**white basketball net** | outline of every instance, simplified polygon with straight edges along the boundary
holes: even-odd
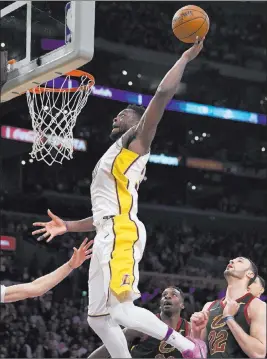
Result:
[[[71,83],[71,76],[67,75],[61,87],[62,92],[55,92],[51,91],[51,84],[48,90],[47,83],[42,85],[44,91],[40,92],[40,86],[26,93],[29,110],[32,121],[32,125],[35,136],[31,154],[32,158],[38,161],[44,160],[50,166],[55,162],[62,164],[64,158],[69,160],[73,158],[73,129],[76,123],[77,117],[85,105],[95,82],[86,76],[82,76],[80,80],[80,85],[75,92],[70,92],[66,86]],[[52,88],[56,88],[54,79]]]

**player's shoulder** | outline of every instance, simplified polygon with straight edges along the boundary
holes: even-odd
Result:
[[[254,310],[264,309],[265,308],[266,310],[266,303],[260,299],[256,297],[251,298],[250,307]]]
[[[118,139],[117,141],[111,144],[110,145],[103,154],[98,162],[99,165],[105,159],[117,156],[120,152],[122,148],[121,141],[121,139]]]
[[[209,311],[211,307],[212,307],[220,300],[216,299],[218,300],[211,301],[206,303],[203,308],[202,311]]]
[[[253,297],[248,306],[248,311],[249,317],[255,317],[262,316],[266,311],[266,303],[260,299],[256,297]]]

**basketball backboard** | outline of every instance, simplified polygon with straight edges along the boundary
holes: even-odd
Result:
[[[8,50],[8,60],[14,59],[16,62],[9,67],[7,81],[2,88],[1,95],[1,102],[7,101],[45,82],[58,77],[68,72],[76,69],[86,64],[92,59],[94,51],[95,1],[1,1],[1,33],[0,37],[1,49]]]

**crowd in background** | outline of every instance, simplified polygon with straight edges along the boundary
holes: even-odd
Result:
[[[100,2],[97,7],[96,25],[98,30],[98,36],[101,36],[112,41],[166,52],[173,52],[174,48],[174,40],[172,35],[171,22],[173,16],[178,9],[176,3],[169,3],[167,9],[165,3],[158,3],[138,2],[135,7],[129,2],[119,3],[115,2],[108,4],[104,2]],[[211,24],[205,45],[206,49],[205,54],[210,60],[221,61],[244,66],[249,56],[255,57],[252,50],[246,48],[252,46],[254,47],[265,47],[265,43],[262,34],[264,26],[267,22],[266,15],[260,12],[248,11],[242,12],[238,6],[230,4],[230,7],[221,6],[220,4],[199,4],[209,15]],[[107,31],[108,28],[112,28],[112,31]]]
[[[260,71],[264,77],[266,62],[265,43],[263,33],[267,25],[267,19],[263,9],[257,8],[247,2],[245,7],[241,3],[229,4],[225,7],[220,4],[210,4],[206,2],[197,4],[207,12],[210,18],[210,30],[206,37],[205,44],[200,58],[207,60],[200,70],[190,76],[185,75],[184,80],[187,85],[187,92],[181,96],[183,100],[211,104],[211,105],[227,107],[259,112],[263,111],[264,96],[261,97],[259,89],[265,91],[263,83],[256,83],[251,80],[251,84],[239,77],[235,78],[233,69],[233,76],[223,75],[224,71],[216,69],[215,63],[233,65],[248,71]],[[168,3],[167,8],[164,2],[151,3],[147,2],[139,2],[135,4],[128,2],[119,3],[115,2],[111,3],[99,2],[97,6],[96,19],[96,37],[127,45],[131,45],[140,48],[174,54],[182,52],[186,47],[173,36],[171,25],[173,16],[180,7],[189,3]],[[135,79],[133,87],[138,86]],[[107,30],[112,27],[112,31]]]
[[[101,344],[99,340],[89,328],[87,322],[86,306],[82,297],[75,299],[70,296],[60,300],[55,300],[52,293],[48,293],[42,297],[12,304],[1,305],[1,313],[0,338],[1,342],[0,357],[3,358],[86,358],[95,348]]]
[[[266,132],[263,126],[251,125],[229,121],[211,119],[202,117],[200,122],[199,117],[166,111],[158,128],[158,132],[151,149],[151,154],[169,156],[180,159],[176,166],[166,165],[149,161],[145,178],[140,187],[140,203],[161,204],[179,207],[183,206],[234,214],[252,214],[259,217],[267,213],[267,196],[258,192],[265,189],[267,150]],[[0,193],[0,202],[3,209],[10,210],[44,213],[49,206],[44,191],[53,191],[58,194],[72,194],[84,200],[71,202],[75,208],[66,206],[64,215],[69,216],[75,213],[88,213],[90,209],[90,188],[92,171],[99,159],[110,145],[109,134],[111,130],[112,119],[124,108],[125,104],[95,98],[91,98],[89,107],[93,112],[93,116],[85,111],[81,114],[74,133],[75,138],[83,138],[87,143],[87,151],[83,153],[74,152],[74,161],[65,161],[64,166],[56,165],[49,167],[41,162],[29,163],[29,157],[27,153],[20,159],[26,162],[25,166],[21,166],[19,185],[11,190],[3,189]],[[192,158],[211,160],[223,165],[223,170],[213,171],[204,171],[189,168],[186,161]],[[55,204],[55,212],[65,205],[59,196]],[[238,175],[239,167],[245,172],[259,179],[246,178],[245,174]],[[28,125],[26,120],[21,119],[21,126]],[[10,180],[8,175],[5,182],[8,189]],[[194,191],[191,186],[197,186]],[[253,197],[257,198],[252,202]]]
[[[154,295],[152,300],[148,300],[143,295],[136,304],[146,307],[155,313],[159,312],[159,304],[160,292],[168,285],[178,285],[185,293],[185,309],[182,315],[188,319],[194,311],[201,309],[206,302],[217,298],[221,288],[213,283],[213,278],[223,278],[223,271],[229,259],[241,255],[247,256],[255,261],[260,269],[260,274],[265,277],[267,273],[267,245],[266,236],[259,234],[256,230],[252,232],[239,231],[233,232],[199,230],[196,226],[156,224],[152,221],[146,224],[148,238],[144,257],[141,263],[141,276],[140,287],[141,293],[147,292]],[[29,358],[85,358],[96,348],[101,344],[99,340],[87,325],[87,291],[88,261],[55,289],[42,297],[12,304],[2,305],[1,310],[0,341],[1,339],[0,357]],[[41,269],[34,255],[25,267],[21,267],[20,253],[6,256],[1,251],[0,281],[29,282],[55,269],[59,266],[57,259],[50,260]],[[33,238],[30,240],[32,227],[31,222],[37,218],[25,218],[23,214],[15,219],[7,214],[2,217],[1,228],[1,233],[15,236],[18,241],[30,241],[37,251],[39,246]],[[83,237],[83,233],[78,235],[65,235],[59,239],[55,239],[50,245],[42,244],[53,253],[61,254],[65,262],[70,256],[74,245],[78,245]],[[172,277],[168,277],[168,273],[197,277],[208,280],[207,284],[195,289],[190,279],[181,281]]]
[[[150,221],[145,220],[148,238],[144,258],[141,264],[141,270],[162,273],[172,273],[199,276],[205,277],[209,275],[215,278],[221,277],[223,269],[231,258],[234,258],[242,254],[254,260],[259,267],[262,274],[267,276],[267,245],[266,236],[255,229],[253,230],[223,230],[218,228],[217,230],[199,229],[197,225],[192,226],[178,223],[174,225],[162,222],[155,224],[152,218]],[[26,218],[23,214],[15,219],[5,214],[2,216],[1,227],[1,233],[13,235],[18,235],[34,244],[35,241],[31,234],[33,229],[32,225],[33,221],[40,220],[39,216],[33,217],[29,216]],[[60,239],[54,240],[50,245],[44,244],[47,247],[61,252],[66,260],[71,254],[73,246],[77,246],[85,234],[80,234],[67,233]],[[35,273],[39,270],[38,265],[34,259],[30,268],[30,273]],[[54,262],[44,269],[47,272],[57,268],[57,262]],[[95,233],[89,233],[89,238],[93,238]],[[213,265],[217,259],[217,266]],[[15,278],[18,273],[14,273]]]
[[[141,293],[154,293],[154,299],[149,301],[143,295],[136,303],[158,313],[160,292],[168,285],[178,285],[185,293],[185,309],[182,315],[188,319],[194,311],[200,310],[205,302],[216,299],[222,289],[218,282],[223,276],[224,269],[230,259],[240,255],[249,257],[257,264],[261,275],[267,277],[267,236],[256,225],[249,230],[240,226],[233,229],[219,225],[221,215],[227,214],[236,220],[241,214],[250,216],[251,222],[259,216],[266,216],[267,198],[265,193],[266,165],[266,132],[263,126],[250,125],[215,119],[190,115],[166,111],[150,153],[184,158],[177,167],[149,163],[145,179],[140,188],[140,202],[151,206],[166,205],[185,210],[208,211],[218,214],[216,230],[183,221],[172,224],[154,219],[152,213],[150,220],[144,220],[148,235],[144,257],[140,265],[141,274],[140,287]],[[75,153],[73,161],[69,161],[62,167],[56,165],[49,168],[41,163],[30,163],[28,154],[7,159],[3,167],[3,185],[0,191],[0,207],[6,213],[1,213],[0,234],[14,236],[17,240],[17,252],[1,252],[0,281],[28,282],[54,270],[71,256],[73,247],[78,245],[86,234],[66,234],[60,239],[53,240],[50,244],[40,243],[31,235],[33,222],[40,220],[49,208],[61,217],[77,219],[91,216],[90,194],[91,174],[95,165],[110,143],[109,136],[112,120],[126,104],[91,97],[89,104],[80,115],[73,137],[86,139],[87,143],[87,153]],[[248,82],[234,77],[226,77],[211,63],[239,66],[246,71],[264,71],[265,61],[263,29],[267,26],[266,13],[260,9],[261,4],[230,4],[226,7],[206,3],[197,4],[206,10],[211,20],[211,26],[202,55],[203,64],[201,70],[190,75],[186,73],[184,79],[188,90],[177,99],[212,105],[259,112],[265,109],[259,104],[266,91],[260,83]],[[52,291],[42,297],[12,304],[1,305],[0,322],[0,358],[86,358],[101,343],[87,325],[87,299],[88,261]],[[127,2],[96,2],[96,37],[127,45],[169,53],[181,52],[182,44],[173,37],[171,26],[172,17],[177,10],[177,4],[171,3]],[[238,175],[237,170],[230,173],[186,168],[185,159],[193,157],[219,161],[228,164],[228,169],[235,165],[247,169],[251,177]],[[112,66],[113,55],[96,51],[93,61],[94,74],[101,85],[113,85],[112,80],[108,75]],[[19,102],[20,98],[14,101],[22,107],[16,106],[1,117],[1,124],[29,128],[29,110]],[[53,15],[52,8],[63,5],[58,2],[40,2],[44,12]],[[148,93],[148,89],[142,89],[136,80],[131,90]],[[189,278],[180,280],[172,274]],[[21,160],[26,160],[26,166],[20,166]],[[194,285],[193,276],[197,280],[199,285]],[[89,234],[89,240],[95,235]]]

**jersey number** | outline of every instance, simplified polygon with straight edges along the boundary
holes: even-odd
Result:
[[[209,334],[208,338],[210,354],[213,355],[216,353],[221,352],[225,352],[226,344],[228,337],[228,333],[226,330],[222,330],[218,332],[217,332],[214,330],[212,330]]]

